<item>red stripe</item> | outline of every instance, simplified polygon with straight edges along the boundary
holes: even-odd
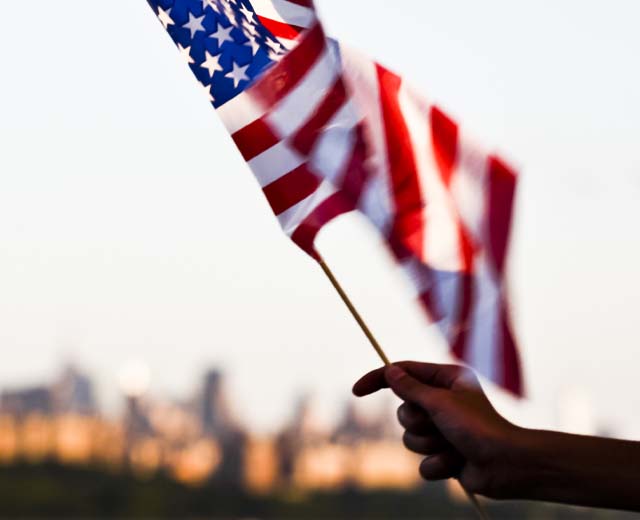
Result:
[[[422,292],[419,296],[418,299],[424,308],[427,314],[429,322],[435,322],[439,321],[444,318],[443,314],[437,303],[437,301],[435,297],[435,293],[433,289],[431,289]]]
[[[252,96],[257,98],[267,108],[271,108],[288,94],[304,77],[319,59],[326,46],[325,38],[321,25],[317,24],[306,33],[297,47],[287,53],[284,58],[257,82],[249,91]]]
[[[364,137],[364,130],[362,125],[358,125],[353,131],[356,135],[354,148],[350,159],[344,173],[341,178],[340,188],[343,193],[353,201],[354,207],[357,207],[359,203],[369,176],[369,171],[366,166],[367,153],[367,149]]]
[[[313,0],[285,0],[289,3],[292,3],[301,6],[316,10],[315,9]]]
[[[278,138],[268,125],[264,119],[259,119],[234,133],[232,138],[246,161],[249,161],[275,145],[279,142]]]
[[[498,383],[508,391],[519,397],[524,396],[524,384],[520,359],[510,325],[505,303],[501,301],[502,309],[500,324],[502,341],[501,342],[501,351],[498,360],[501,376]]]
[[[449,194],[450,210],[455,221],[457,230],[461,265],[461,270],[459,282],[457,315],[450,340],[450,345],[453,355],[462,360],[466,360],[468,348],[467,342],[473,305],[474,291],[473,274],[474,262],[474,247],[472,239],[462,223],[459,210]],[[458,126],[434,105],[430,112],[431,143],[435,158],[442,181],[449,191],[457,161],[459,145],[459,133]]]
[[[272,209],[276,216],[282,213],[313,194],[319,186],[320,182],[316,176],[309,171],[305,164],[295,169],[262,189]]]
[[[503,279],[512,219],[513,208],[517,178],[515,172],[507,165],[496,157],[490,156],[488,160],[488,191],[489,253],[499,278]],[[524,384],[520,359],[511,328],[506,302],[501,301],[500,325],[502,340],[498,360],[501,376],[500,385],[517,396],[524,396]]]
[[[317,140],[321,135],[327,124],[331,119],[342,107],[347,99],[347,95],[343,80],[339,78],[317,108],[315,112],[308,122],[304,124],[293,138],[293,145],[299,152],[305,155],[309,154]]]
[[[468,346],[468,335],[472,325],[470,321],[473,305],[473,299],[475,291],[473,276],[467,272],[462,272],[460,275],[460,288],[458,292],[458,313],[451,340],[450,348],[454,356],[463,361],[467,361]],[[485,348],[490,348],[488,344]]]
[[[457,161],[459,142],[459,133],[457,125],[441,111],[433,106],[430,112],[431,142],[437,164],[443,183],[450,189],[454,171]],[[456,222],[460,247],[460,255],[463,272],[470,273],[472,268],[474,249],[472,238],[465,229],[460,217],[459,211],[451,200],[451,210]]]
[[[488,159],[488,194],[489,248],[491,257],[498,275],[503,276],[511,226],[516,183],[516,174],[501,160],[493,156]]]
[[[260,16],[257,16],[259,20],[273,36],[286,39],[293,40],[297,38],[306,28],[293,25]]]
[[[432,134],[432,141],[436,162],[439,168],[444,181],[445,185],[450,185],[453,172],[457,157],[458,149],[458,126],[435,106],[431,110],[430,115]]]
[[[399,92],[401,85],[401,78],[378,65],[377,69],[388,156],[392,187],[392,192],[395,204],[395,212],[392,233],[400,237],[402,241],[416,257],[423,258],[424,235],[423,202],[417,167],[409,131],[405,122],[399,103]]]
[[[322,227],[335,218],[356,209],[368,177],[368,171],[365,166],[365,160],[367,156],[367,152],[363,134],[363,128],[359,126],[354,130],[357,134],[355,147],[346,169],[339,191],[325,200],[301,223],[291,237],[296,244],[316,259],[320,259],[314,248],[314,241],[317,234]]]
[[[291,238],[298,246],[319,262],[321,258],[315,250],[314,245],[315,238],[322,227],[332,220],[343,214],[354,210],[355,207],[352,201],[341,192],[337,192],[326,199],[314,209],[312,213],[297,227]]]

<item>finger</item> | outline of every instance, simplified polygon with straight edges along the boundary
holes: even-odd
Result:
[[[457,380],[463,375],[467,376],[470,371],[464,367],[456,365],[450,365],[427,363],[422,363],[410,361],[406,361],[397,364],[417,380],[425,384],[435,387],[450,389]]]
[[[388,385],[384,376],[385,366],[376,370],[370,372],[365,375],[356,382],[353,388],[353,392],[356,396],[361,397],[374,393],[384,388],[388,388]]]
[[[428,457],[421,463],[419,470],[422,477],[426,480],[430,481],[447,479],[455,477],[459,475],[464,465],[464,459],[455,451],[449,450],[444,452]]]
[[[438,454],[452,448],[450,445],[442,436],[437,434],[424,436],[420,435],[416,435],[406,431],[403,436],[403,442],[406,448],[413,452],[424,455],[433,455]]]
[[[438,431],[430,416],[420,408],[413,404],[409,403],[404,403],[398,408],[397,415],[399,423],[408,431],[415,434],[422,435],[434,433]]]
[[[403,400],[419,406],[427,412],[430,412],[439,409],[444,400],[447,391],[424,384],[423,384],[410,375],[400,367],[393,365],[385,369],[385,377],[389,385],[395,394]]]
[[[411,361],[404,361],[395,364],[403,369],[421,382],[433,386],[443,388],[451,388],[454,383],[463,375],[467,378],[474,379],[473,375],[469,370],[457,365],[444,365],[428,363],[422,363]],[[361,397],[376,392],[389,386],[384,376],[386,366],[370,372],[364,376],[354,385],[353,390],[355,395]]]

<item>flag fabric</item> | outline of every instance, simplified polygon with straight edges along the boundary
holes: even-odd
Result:
[[[185,58],[254,174],[283,229],[302,249],[319,260],[313,241],[319,230],[333,218],[354,209],[366,174],[361,121],[353,107],[343,102],[346,93],[339,66],[317,20],[305,33],[306,39],[291,53],[262,23],[248,0],[147,0]]]
[[[402,78],[370,59],[325,37],[311,0],[148,0],[189,64],[259,182],[284,231],[305,251],[319,260],[313,244],[318,231],[333,218],[358,208],[382,233],[401,269],[405,272],[429,319],[437,323],[455,356],[516,396],[523,392],[519,357],[511,329],[505,291],[505,263],[517,175],[499,158],[483,153],[442,110],[424,100]]]
[[[365,115],[365,132],[369,151],[370,181],[364,191],[362,209],[386,236],[398,261],[409,276],[417,296],[431,318],[437,322],[454,355],[490,379],[517,395],[523,392],[520,364],[508,313],[505,278],[506,259],[516,182],[516,174],[498,157],[484,153],[442,110],[426,101],[397,75],[366,57],[347,49],[341,49],[346,78],[355,101]]]

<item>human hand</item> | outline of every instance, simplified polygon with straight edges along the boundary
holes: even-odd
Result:
[[[512,489],[513,477],[517,470],[516,449],[521,429],[507,421],[495,410],[482,390],[475,376],[470,370],[457,366],[410,362],[402,362],[370,372],[355,384],[353,391],[356,396],[362,397],[388,387],[405,402],[398,408],[398,418],[405,431],[403,441],[408,450],[427,456],[420,466],[420,472],[425,480],[440,480],[456,477],[468,491],[496,498],[506,498],[517,491]]]

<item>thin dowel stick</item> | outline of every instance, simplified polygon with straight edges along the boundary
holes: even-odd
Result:
[[[390,366],[391,362],[381,346],[354,305],[329,267],[323,259],[320,259],[319,263],[323,271],[343,301],[380,358],[386,366]],[[474,508],[480,520],[489,520],[489,517],[480,504],[476,496],[463,488],[470,502]]]
[[[479,520],[489,520],[489,517],[487,513],[480,503],[476,495],[470,492],[463,487],[463,489],[468,499],[473,506],[478,516]]]
[[[319,263],[324,272],[343,301],[358,324],[381,359],[386,366],[392,365],[391,364],[388,357],[359,313],[328,266],[322,258]]]

